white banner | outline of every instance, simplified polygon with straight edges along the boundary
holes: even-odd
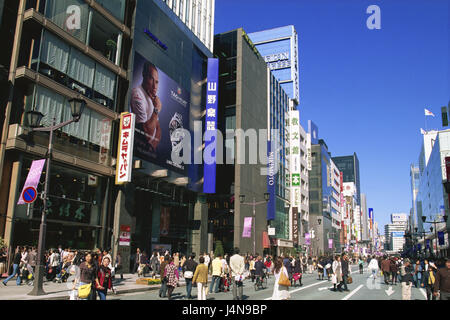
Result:
[[[134,144],[135,122],[136,116],[132,113],[122,113],[121,116],[120,127],[118,152],[116,164],[116,184],[118,185],[126,183],[131,182],[133,163],[133,150]]]

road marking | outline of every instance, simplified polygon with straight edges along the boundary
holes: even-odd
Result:
[[[361,289],[364,285],[361,285],[359,286],[349,294],[341,300],[347,300],[351,298],[355,293]]]
[[[312,284],[292,291],[289,291],[289,294],[292,294],[309,288],[317,285],[322,284],[322,282],[319,282]],[[272,300],[272,298],[266,298],[268,299],[263,299],[266,300]]]
[[[335,288],[333,287],[322,287],[324,288],[320,288],[317,290],[321,291]]]
[[[421,288],[420,287],[420,292],[424,295],[425,299],[427,299],[427,295],[425,289]]]

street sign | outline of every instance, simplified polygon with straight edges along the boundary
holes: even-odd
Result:
[[[29,187],[25,189],[22,195],[22,197],[25,203],[28,204],[33,203],[37,198],[37,190],[33,187]]]

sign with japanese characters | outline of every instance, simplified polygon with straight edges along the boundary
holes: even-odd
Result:
[[[203,192],[206,194],[214,194],[216,189],[216,157],[217,137],[218,103],[218,98],[219,82],[218,84],[219,63],[218,59],[212,58],[208,59],[207,82],[207,100],[206,109],[205,132],[204,177]]]
[[[135,134],[135,121],[136,117],[135,114],[129,113],[122,113],[121,116],[120,126],[119,141],[118,152],[116,164],[116,184],[118,185],[131,182],[133,162],[134,132]]]
[[[296,208],[300,207],[301,203],[301,155],[300,132],[300,118],[299,111],[298,110],[294,111],[289,111],[289,138],[290,158],[291,190],[291,203],[292,207]]]
[[[131,238],[131,227],[126,225],[121,225],[120,229],[119,244],[121,246],[130,246]]]
[[[244,227],[243,231],[242,238],[251,238],[252,230],[252,226],[253,218],[251,217],[246,217],[244,220]]]

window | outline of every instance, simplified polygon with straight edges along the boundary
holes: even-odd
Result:
[[[97,0],[95,1],[107,10],[115,17],[122,22],[124,21],[125,8],[126,0]]]
[[[86,43],[86,39],[89,19],[89,6],[85,1],[79,0],[47,0],[46,5],[46,17],[48,18],[57,25],[81,41]]]
[[[92,24],[90,29],[91,31],[89,38],[89,46],[98,51],[106,58],[114,63],[119,64],[118,53],[120,50],[120,44],[122,35],[120,31],[106,19],[98,13],[94,11],[93,15]]]
[[[186,8],[185,15],[186,17],[185,22],[188,27],[190,27],[190,0],[186,0]]]
[[[184,8],[185,10],[184,4],[184,0],[180,0],[180,7],[179,11],[180,9],[179,16],[182,21],[183,21],[184,13]]]
[[[92,99],[108,108],[115,109],[115,99],[117,76],[112,72],[85,55],[76,49],[69,46],[57,37],[46,31],[43,36],[43,40],[42,49],[40,55],[40,62],[38,66],[38,71],[65,86],[82,94],[86,97]]]

